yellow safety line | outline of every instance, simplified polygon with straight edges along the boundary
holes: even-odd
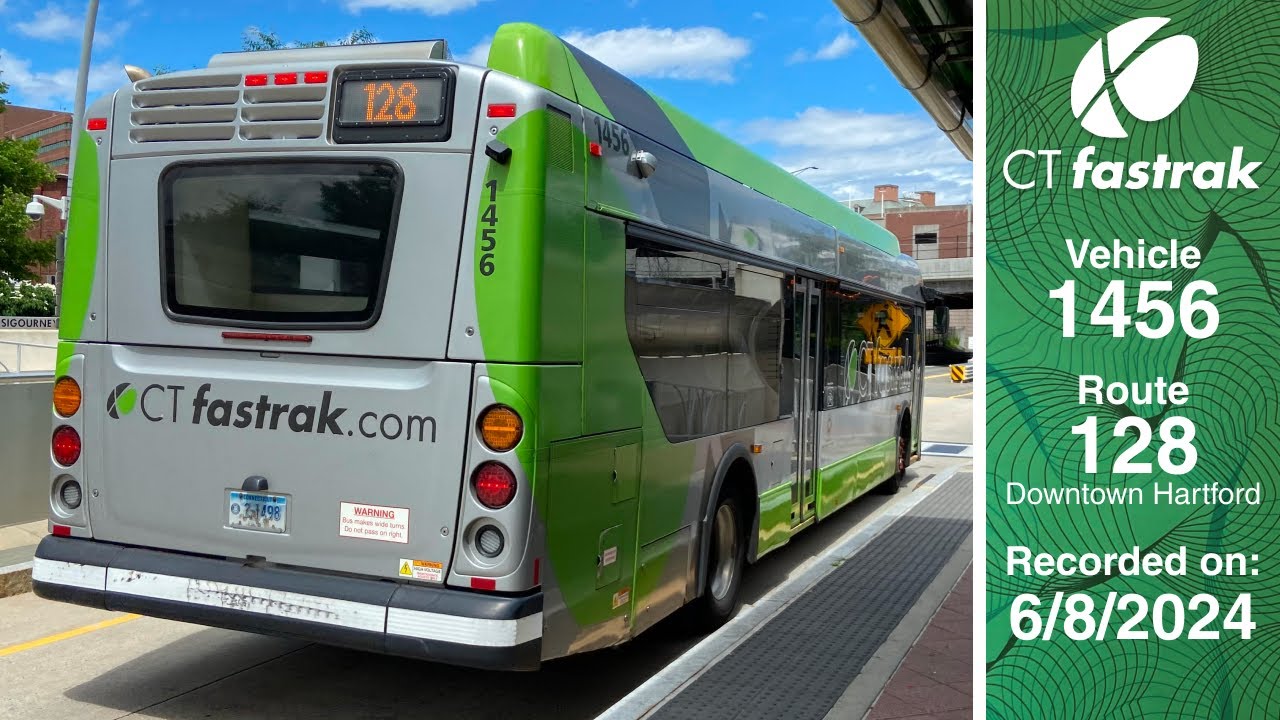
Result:
[[[973,395],[974,391],[972,389],[971,391],[957,395],[951,396],[949,397],[956,398],[962,398],[971,395]]]
[[[925,379],[934,379],[943,377],[947,377],[950,373],[941,373],[939,374],[925,376]]]
[[[142,617],[135,614],[128,614],[60,633],[44,637],[27,642],[0,648],[0,657],[3,657],[76,637],[81,635],[115,626]]]

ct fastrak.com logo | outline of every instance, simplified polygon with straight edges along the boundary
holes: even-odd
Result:
[[[1153,123],[1170,117],[1186,99],[1194,84],[1199,63],[1199,48],[1195,39],[1182,33],[1152,40],[1155,35],[1170,22],[1170,18],[1148,17],[1125,22],[1096,41],[1079,63],[1072,81],[1070,103],[1073,115],[1087,132],[1102,138],[1125,139],[1138,123]],[[1080,149],[1070,167],[1072,189],[1084,189],[1087,181],[1092,188],[1102,190],[1175,189],[1192,186],[1199,189],[1258,189],[1251,175],[1262,162],[1244,162],[1244,146],[1233,146],[1230,161],[1171,160],[1166,153],[1158,153],[1154,160],[1097,160],[1098,147],[1090,145]],[[1004,179],[1013,187],[1022,190],[1038,187],[1039,158],[1044,158],[1044,188],[1054,188],[1054,160],[1064,152],[1059,149],[1018,149],[1006,156],[1003,166]],[[1117,99],[1131,122],[1128,130],[1117,111]]]

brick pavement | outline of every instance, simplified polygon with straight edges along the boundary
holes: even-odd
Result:
[[[972,656],[973,648],[973,581],[971,565],[956,584],[868,713],[867,720],[958,720],[973,718]]]

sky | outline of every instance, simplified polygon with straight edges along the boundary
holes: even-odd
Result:
[[[250,26],[277,33],[285,41],[337,40],[362,27],[384,42],[446,38],[455,59],[483,63],[493,31],[504,22],[531,21],[552,31],[679,107],[790,171],[816,165],[798,176],[837,199],[871,198],[873,185],[893,182],[905,192],[935,190],[940,204],[971,200],[971,167],[829,0],[737,0],[600,0],[578,3],[519,0],[303,0],[191,2],[187,0],[101,0],[88,87],[91,99],[127,82],[122,65],[179,70],[203,67],[214,53],[241,49],[243,35]],[[0,81],[9,84],[8,100],[12,104],[71,110],[86,3],[55,0],[0,0]]]

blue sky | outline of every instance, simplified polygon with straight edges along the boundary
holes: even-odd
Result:
[[[940,204],[971,199],[971,168],[829,0],[706,2],[695,0],[601,0],[593,3],[533,2],[517,0],[308,0],[189,2],[185,0],[101,0],[90,82],[91,97],[125,82],[122,64],[179,70],[204,66],[212,53],[240,49],[243,34],[250,25],[278,33],[284,41],[334,40],[362,26],[385,42],[445,37],[457,59],[483,59],[488,40],[503,21],[530,21],[546,27],[694,115],[789,170],[814,165],[800,177],[838,198],[870,197],[873,184],[892,181],[905,191],[937,190]],[[9,84],[11,103],[70,110],[86,4],[56,0],[0,0],[0,79]]]

